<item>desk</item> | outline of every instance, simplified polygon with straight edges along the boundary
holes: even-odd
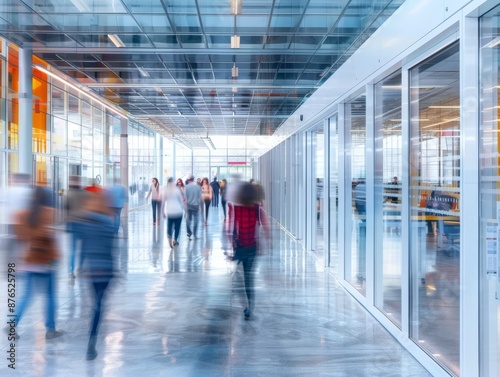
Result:
[[[443,236],[447,238],[448,248],[443,252],[450,257],[454,251],[459,251],[460,249],[459,243],[460,239],[460,221],[454,220],[438,220],[438,247],[441,248],[443,247]],[[456,243],[458,240],[458,246]]]

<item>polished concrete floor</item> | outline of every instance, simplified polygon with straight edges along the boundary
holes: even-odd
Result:
[[[68,281],[66,256],[59,267],[57,305],[57,328],[65,332],[65,336],[50,340],[45,339],[43,298],[36,298],[17,329],[21,337],[15,344],[16,370],[9,369],[7,336],[2,334],[0,365],[0,376],[211,376],[429,376],[428,372],[325,271],[314,255],[305,251],[275,225],[272,231],[272,244],[267,246],[256,267],[256,304],[253,318],[246,322],[242,312],[245,306],[241,282],[242,272],[223,255],[227,245],[222,236],[222,209],[212,207],[207,227],[200,225],[198,239],[189,241],[183,229],[178,248],[172,250],[166,241],[164,223],[153,227],[150,207],[131,212],[128,221],[128,240],[122,237],[118,240],[121,275],[109,292],[97,347],[99,354],[94,361],[86,361],[85,356],[92,303],[86,282],[77,278],[73,285]],[[16,258],[4,246],[1,269],[3,281],[0,293],[1,314],[7,322],[7,264]],[[62,252],[67,255],[67,234],[60,233]],[[16,288],[19,295],[22,291],[22,277],[18,273]]]

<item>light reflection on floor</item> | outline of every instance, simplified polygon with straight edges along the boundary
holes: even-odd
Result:
[[[99,354],[93,362],[84,360],[92,302],[85,283],[77,278],[74,285],[68,284],[66,260],[62,261],[58,278],[58,327],[67,333],[63,337],[52,340],[44,340],[43,301],[39,298],[31,305],[18,329],[22,338],[16,343],[16,371],[9,370],[5,358],[0,363],[0,375],[45,376],[139,376],[143,375],[194,376],[422,376],[429,375],[399,343],[335,282],[313,255],[305,251],[285,233],[274,227],[272,244],[259,259],[256,269],[256,308],[253,320],[245,322],[242,312],[244,306],[241,270],[225,257],[224,252],[228,246],[222,234],[222,210],[211,209],[208,227],[200,226],[199,239],[188,241],[183,227],[179,247],[171,250],[164,236],[164,224],[154,227],[150,221],[150,207],[129,214],[129,240],[119,239],[119,262],[122,274],[111,289],[97,347]],[[6,250],[1,268],[5,273],[7,261],[12,257]],[[0,302],[6,302],[5,284],[0,293]],[[8,345],[4,336],[1,351],[6,352]],[[66,244],[66,234],[60,233],[62,244]],[[22,288],[22,281],[19,277],[19,292]]]

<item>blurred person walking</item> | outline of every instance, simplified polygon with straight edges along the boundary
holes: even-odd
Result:
[[[262,213],[255,186],[247,182],[240,183],[237,191],[233,192],[235,201],[230,205],[232,206],[231,217],[229,221],[229,236],[233,246],[233,255],[232,259],[243,266],[245,292],[247,305],[244,310],[244,316],[246,320],[250,319],[254,309],[254,274],[253,269],[256,256],[259,255],[257,233],[257,226],[261,225],[266,240],[270,240],[268,223]]]
[[[214,207],[218,207],[219,205],[219,198],[220,188],[220,184],[217,180],[217,177],[214,177],[212,183],[211,181],[210,185],[212,189],[212,206]]]
[[[68,276],[70,280],[75,278],[74,270],[75,272],[75,259],[79,256],[77,268],[78,270],[81,266],[81,253],[78,252],[81,239],[80,228],[82,204],[85,202],[85,199],[90,193],[82,188],[81,176],[69,176],[69,188],[66,197],[65,207],[66,211],[66,228],[70,235],[70,249],[68,269]]]
[[[185,186],[183,180],[180,178],[178,178],[176,182],[176,186],[180,188],[182,191],[183,193],[185,189]]]
[[[220,183],[220,189],[221,203],[223,211],[224,216],[224,220],[226,220],[227,216],[227,200],[226,196],[227,190],[227,181],[226,179],[222,179]]]
[[[115,227],[113,219],[113,213],[106,193],[93,193],[89,197],[84,205],[81,227],[83,264],[81,271],[81,276],[89,281],[94,297],[93,317],[91,322],[89,338],[87,348],[86,359],[91,360],[95,359],[97,355],[96,346],[100,321],[104,311],[104,300],[106,291],[115,275],[115,255],[113,251],[113,243]]]
[[[202,192],[200,187],[201,186],[194,182],[194,176],[189,176],[185,190],[186,203],[187,207],[186,222],[187,234],[189,240],[192,234],[197,239],[197,229],[198,227],[200,210],[202,209]]]
[[[206,227],[208,224],[208,215],[211,202],[212,202],[213,192],[212,188],[209,182],[208,178],[204,177],[202,181],[201,188],[202,194],[202,198],[205,205],[205,216],[204,218],[205,220],[204,223]]]
[[[111,210],[113,214],[114,222],[114,234],[117,235],[119,231],[121,219],[121,213],[128,199],[127,192],[126,188],[120,184],[120,180],[116,177],[113,184],[106,189],[109,195],[109,205]]]
[[[184,196],[184,191],[174,183],[174,178],[170,177],[167,182],[167,186],[163,194],[162,207],[161,211],[163,218],[167,218],[167,233],[169,244],[171,248],[180,244],[178,242],[182,220],[183,215],[186,209],[186,200]]]
[[[25,293],[18,302],[16,324],[18,325],[31,299],[33,291],[41,286],[45,289],[46,297],[46,311],[45,326],[46,330],[45,339],[52,339],[63,335],[63,331],[57,331],[55,325],[56,307],[55,298],[56,272],[56,263],[60,258],[54,226],[56,215],[50,191],[46,188],[38,186],[34,190],[30,202],[29,209],[16,212],[17,222],[15,229],[16,236],[22,242],[23,256],[23,262],[21,268],[25,273]]]
[[[160,214],[161,204],[161,193],[160,186],[159,182],[157,178],[152,178],[152,182],[150,186],[149,191],[146,197],[147,201],[151,195],[151,201],[153,216],[153,224],[155,225],[157,222],[157,214],[158,216],[158,222],[160,221],[159,214]]]
[[[102,191],[103,190],[99,183],[97,179],[92,179],[91,184],[85,187],[84,190],[90,192],[97,193]]]

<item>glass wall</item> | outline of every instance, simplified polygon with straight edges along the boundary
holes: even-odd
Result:
[[[7,91],[6,95],[7,103],[7,136],[8,140],[7,147],[10,150],[18,150],[18,137],[19,135],[18,130],[19,114],[18,110],[19,104],[18,96],[19,88],[19,69],[18,71],[19,62],[18,49],[11,45],[9,45],[7,59]],[[17,172],[17,156],[16,159],[16,168],[12,171]]]
[[[193,150],[193,173],[196,178],[203,178],[205,177],[209,179],[209,183],[211,180],[211,154],[210,149],[206,148],[197,148]]]
[[[158,172],[156,168],[158,162],[155,156],[155,134],[147,128],[136,122],[129,121],[128,134],[129,166],[129,204],[131,208],[140,206],[146,204],[146,197],[153,177],[160,178],[156,176]],[[159,184],[165,184],[161,180]]]
[[[193,154],[192,150],[182,144],[178,143],[176,145],[176,165],[175,170],[176,168],[177,177],[187,177],[193,173]]]
[[[393,59],[381,69],[373,57],[373,72],[366,71],[366,82],[359,83],[356,78],[351,80],[352,90],[344,94],[329,86],[336,99],[327,105],[313,95],[304,111],[317,106],[327,118],[338,112],[338,133],[331,128],[337,126],[331,117],[328,149],[330,169],[325,181],[329,183],[329,247],[331,266],[335,266],[335,252],[339,250],[341,284],[349,291],[416,357],[426,365],[432,375],[500,376],[500,125],[500,2],[465,2],[467,7],[447,31],[418,41],[409,55],[402,53],[399,67]],[[297,230],[318,219],[308,213],[298,217]],[[289,200],[296,203],[308,202],[307,191],[297,190]],[[308,146],[297,143],[296,154],[306,152]],[[356,94],[363,90],[362,83],[371,102]],[[348,80],[344,75],[332,83],[345,84]],[[283,195],[275,189],[273,199],[279,202]],[[366,218],[366,203],[375,210]],[[365,282],[366,276],[371,279],[372,251],[374,280]],[[467,32],[475,30],[480,32],[478,40]],[[266,163],[273,163],[280,155],[276,153]],[[476,237],[475,223],[479,225],[480,236]],[[306,131],[291,136],[304,138]],[[361,69],[360,61],[355,59],[356,69]],[[337,202],[336,187],[342,192]],[[496,3],[496,9],[482,8]],[[489,10],[487,14],[477,19],[483,10]],[[344,230],[335,238],[338,226]],[[267,154],[279,151],[278,146]],[[480,98],[476,86],[480,83]],[[480,216],[471,210],[478,208]],[[479,122],[479,133],[474,133]],[[475,306],[477,297],[481,306]]]
[[[46,75],[38,71],[34,70],[33,73],[33,95],[34,99],[33,101],[34,111],[32,112],[33,126],[32,130],[33,138],[33,153],[51,153],[51,148],[50,125],[48,116],[51,113],[48,107],[52,104],[49,100],[49,87]],[[35,60],[36,64],[40,64],[40,62]]]
[[[339,149],[338,130],[338,121],[337,115],[329,119],[329,127],[330,131],[329,140],[329,156],[330,160],[329,169],[329,176],[326,178],[330,180],[329,195],[329,214],[330,218],[329,223],[329,238],[330,242],[329,247],[330,256],[329,265],[336,276],[339,272],[339,194],[338,147]]]
[[[460,79],[459,45],[456,43],[421,63],[410,71],[410,206],[411,224],[410,235],[411,275],[411,337],[439,363],[448,368],[455,374],[459,374],[460,360],[460,209]]]
[[[366,294],[366,189],[366,99],[364,93],[345,105],[345,109],[346,125],[350,131],[346,133],[345,147],[348,155],[345,168],[347,174],[350,174],[351,190],[346,187],[346,226],[345,275],[345,279],[363,294]]]
[[[402,195],[401,189],[402,165],[402,138],[401,87],[402,83],[401,70],[375,85],[375,227],[375,272],[376,306],[390,319],[401,328],[401,289],[402,255],[403,246],[401,237],[402,221],[401,211]]]
[[[500,7],[497,7],[481,18],[481,36],[480,40],[481,52],[481,92],[480,151],[480,277],[481,294],[480,298],[480,334],[481,376],[498,376],[500,371],[500,264],[498,251],[500,230],[500,142],[499,138],[500,132],[499,114],[500,102],[500,46],[498,42],[500,38]]]
[[[166,138],[163,138],[163,176],[162,181],[167,181],[168,177],[181,178],[184,180],[184,177],[177,175],[175,159],[175,155],[174,142]]]
[[[32,69],[33,104],[32,111],[32,149],[34,156],[32,172],[34,183],[49,186],[52,190],[56,205],[61,207],[64,194],[68,188],[68,174],[79,174],[89,179],[83,183],[88,184],[94,179],[98,178],[98,182],[103,185],[109,181],[105,169],[110,150],[107,131],[104,127],[104,112],[101,104],[89,98],[82,99],[80,93],[66,85],[63,79],[52,79],[38,69]],[[3,156],[7,155],[7,169],[1,170],[2,181],[6,182],[9,173],[18,171],[18,156],[17,151],[19,147],[18,132],[19,106],[18,102],[19,82],[19,61],[18,48],[10,44],[7,49],[7,60],[2,60],[0,79],[9,84],[7,88],[2,86],[0,110],[0,148]],[[34,56],[33,63],[42,67],[47,67],[46,63]],[[119,119],[114,115],[107,115],[112,119]]]
[[[324,188],[325,184],[324,180],[325,168],[325,151],[324,130],[323,125],[319,125],[312,133],[313,150],[314,156],[313,178],[315,183],[314,186],[315,195],[314,214],[315,219],[314,223],[315,233],[314,249],[320,260],[324,260],[324,235],[323,235],[325,219],[323,218],[329,213],[325,208]]]

